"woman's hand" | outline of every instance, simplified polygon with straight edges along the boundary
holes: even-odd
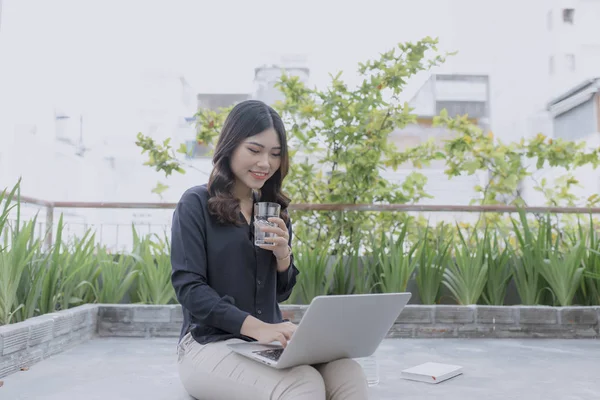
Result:
[[[267,242],[273,243],[271,244],[258,245],[262,248],[268,250],[272,250],[278,261],[285,259],[291,255],[291,250],[288,244],[289,242],[289,233],[284,221],[280,218],[276,217],[272,217],[268,219],[268,221],[276,224],[276,226],[263,225],[259,226],[262,231],[267,232],[274,233],[276,237],[268,237],[264,239]]]
[[[247,317],[242,326],[241,333],[256,340],[262,344],[268,344],[274,341],[279,341],[285,348],[296,330],[297,326],[290,322],[286,322],[274,324],[265,323],[253,317]]]
[[[285,348],[292,337],[296,329],[296,325],[290,322],[282,322],[284,323],[272,324],[267,324],[261,329],[257,331],[255,339],[262,344],[266,344],[270,343],[274,341],[279,341],[282,345]]]

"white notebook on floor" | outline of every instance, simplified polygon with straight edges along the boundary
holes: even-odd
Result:
[[[456,376],[462,374],[462,366],[437,363],[432,362],[428,362],[423,364],[413,367],[401,371],[401,377],[405,379],[418,381],[436,384]]]

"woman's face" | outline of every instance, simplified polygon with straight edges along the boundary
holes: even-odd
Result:
[[[277,133],[274,128],[270,128],[262,132],[253,136],[246,138],[234,151],[231,158],[230,166],[236,181],[236,192],[241,193],[248,189],[260,189],[268,179],[272,177],[279,168],[281,164],[281,144]]]

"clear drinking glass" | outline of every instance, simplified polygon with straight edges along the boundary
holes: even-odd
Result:
[[[271,202],[259,202],[254,204],[254,213],[255,245],[270,244],[272,242],[265,242],[265,238],[268,238],[277,236],[276,234],[269,232],[264,232],[259,228],[266,225],[273,226],[277,226],[277,224],[268,221],[269,218],[274,217],[280,217],[280,204]]]
[[[379,375],[379,367],[377,358],[377,354],[372,355],[367,357],[361,358],[356,359],[363,369],[367,379],[368,386],[374,386],[378,385],[380,380]]]

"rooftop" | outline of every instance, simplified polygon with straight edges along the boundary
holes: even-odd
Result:
[[[555,105],[575,95],[580,93],[585,90],[590,88],[590,87],[594,86],[593,90],[597,90],[598,88],[596,84],[600,82],[600,77],[588,79],[582,82],[575,86],[553,99],[548,103],[548,107]]]
[[[599,92],[600,92],[600,77],[595,77],[597,78],[587,79],[564,93],[548,102],[547,109],[553,116],[557,116],[574,108],[587,101]]]
[[[599,340],[521,339],[385,339],[377,351],[380,383],[370,388],[371,399],[469,400],[522,399],[571,400],[596,398],[600,392],[600,382],[597,378],[597,363],[600,358]],[[15,373],[4,378],[4,385],[0,390],[0,399],[27,400],[109,399],[114,400],[137,399],[191,400],[179,382],[176,365],[176,338],[110,338],[93,339],[36,364],[26,371]],[[429,361],[462,365],[464,374],[436,385],[404,380],[399,377],[400,370]]]
[[[458,115],[468,114],[470,118],[479,119],[489,118],[489,77],[485,75],[453,74],[432,74],[417,91],[411,99],[409,103],[414,113],[420,117],[433,117],[439,115],[442,109],[446,109],[451,117]]]

